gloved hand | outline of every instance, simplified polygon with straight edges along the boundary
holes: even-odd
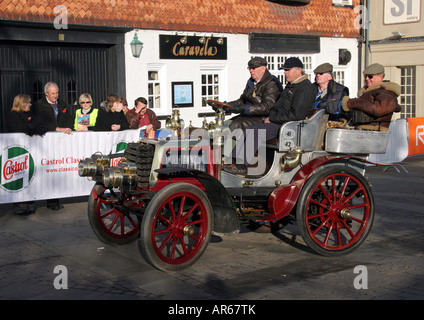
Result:
[[[223,107],[224,111],[228,113],[242,113],[247,114],[248,112],[248,105],[238,104],[240,105],[236,105],[231,108],[224,106]]]

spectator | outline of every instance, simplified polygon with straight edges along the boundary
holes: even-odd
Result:
[[[339,118],[343,118],[347,119],[349,118],[345,111],[342,108],[342,98],[345,96],[349,96],[349,89],[333,80],[333,66],[329,63],[325,63],[318,66],[314,71],[315,75],[316,75],[314,85],[315,94],[315,98],[314,109],[325,109],[329,116],[329,120],[339,120]]]
[[[67,106],[65,102],[59,100],[59,90],[57,84],[53,82],[48,82],[44,87],[45,96],[39,100],[34,103],[34,107],[33,111],[35,116],[39,117],[45,124],[48,131],[59,131],[63,132],[67,134],[71,134],[73,125],[72,117],[70,115],[70,111]]]
[[[389,127],[393,112],[400,112],[401,108],[396,98],[401,94],[401,88],[399,84],[384,80],[385,72],[384,67],[380,64],[376,63],[367,67],[363,72],[365,80],[365,87],[361,88],[358,94],[358,98],[350,99],[347,98],[343,100],[343,110],[351,112],[353,124],[358,125],[364,129],[387,131]]]
[[[73,125],[73,120],[70,114],[70,111],[65,102],[59,100],[59,89],[56,83],[52,82],[45,83],[44,90],[45,96],[34,104],[34,114],[42,120],[48,131],[59,131],[67,134],[71,134]],[[59,199],[47,199],[47,208],[54,210],[58,210],[64,207],[59,203]]]
[[[107,107],[108,111],[100,110],[93,130],[98,131],[121,131],[129,129],[129,125],[127,120],[123,111],[123,104],[121,98],[114,94],[108,95],[107,103]]]
[[[145,136],[147,137],[150,132],[159,129],[161,126],[161,124],[153,110],[147,108],[148,103],[146,99],[142,97],[138,97],[134,102],[134,108],[127,112],[126,117],[129,123],[130,129],[136,129],[140,128],[145,127]]]
[[[261,123],[254,124],[247,127],[244,142],[243,148],[235,148],[233,151],[233,156],[235,163],[224,166],[224,171],[243,175],[247,173],[247,168],[253,165],[253,160],[246,151],[247,146],[253,146],[252,155],[255,155],[259,148],[259,130],[265,129],[266,137],[262,142],[278,137],[279,131],[282,124],[289,121],[293,121],[305,119],[312,111],[315,97],[313,87],[307,76],[303,70],[303,64],[298,58],[292,57],[286,60],[283,66],[286,81],[288,82],[281,95],[270,111],[269,116]],[[255,171],[255,175],[263,174],[266,164],[258,162]]]
[[[128,104],[127,100],[123,97],[122,96],[121,101],[123,104],[123,111],[126,116],[126,112],[127,113],[129,109],[128,108]]]
[[[37,135],[43,136],[47,130],[45,126],[39,117],[35,117],[31,109],[31,100],[30,96],[23,94],[18,94],[14,99],[12,108],[10,112],[6,114],[6,128],[7,132],[21,132],[26,134],[30,136]]]
[[[31,109],[31,99],[28,95],[22,94],[18,94],[14,99],[12,108],[10,112],[6,114],[6,128],[8,132],[21,132],[30,136],[37,135],[44,135],[47,130],[40,119],[33,116]],[[35,213],[36,209],[35,202],[30,200],[29,202],[15,203],[13,205],[14,214],[19,215],[26,215]]]
[[[278,78],[272,75],[267,69],[267,61],[261,57],[253,57],[248,63],[248,68],[251,77],[249,79],[244,90],[239,99],[227,103],[233,106],[232,108],[224,107],[225,112],[238,113],[239,115],[231,119],[230,128],[232,131],[239,128],[243,130],[249,125],[259,122],[262,122],[268,116],[269,112],[279,96],[282,90],[282,86]]]
[[[74,126],[74,130],[79,131],[84,131],[91,130],[95,126],[99,110],[91,105],[93,104],[91,95],[87,93],[82,93],[79,98],[79,105],[82,107],[76,110]]]

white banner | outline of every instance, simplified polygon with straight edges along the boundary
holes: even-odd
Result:
[[[106,155],[124,151],[128,142],[134,142],[139,140],[140,130],[127,130],[120,132],[74,132],[70,135],[59,132],[48,132],[44,137],[36,136],[31,137],[22,133],[6,133],[0,135],[0,166],[1,170],[0,181],[0,203],[6,203],[90,195],[94,182],[78,175],[78,164],[80,160],[90,157],[93,153],[98,152]]]

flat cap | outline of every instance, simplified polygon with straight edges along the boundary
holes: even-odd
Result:
[[[315,68],[314,73],[317,74],[328,73],[332,73],[333,71],[333,65],[332,65],[329,63],[324,63]]]
[[[365,68],[365,69],[363,72],[364,75],[371,75],[380,74],[384,74],[385,71],[384,66],[380,65],[382,64],[374,63]]]
[[[299,59],[295,57],[291,57],[287,59],[284,64],[280,69],[289,70],[293,68],[293,67],[302,68],[303,70],[304,66],[300,59]]]
[[[262,66],[267,66],[267,62],[264,58],[260,57],[253,57],[248,63],[248,68],[256,68]]]

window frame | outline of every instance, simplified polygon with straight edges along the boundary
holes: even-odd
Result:
[[[210,108],[212,111],[212,108],[206,104],[203,103],[205,97],[210,100],[217,100],[222,101],[226,100],[227,94],[225,85],[227,76],[227,70],[225,65],[201,65],[200,68],[200,105],[204,108]],[[213,83],[212,86],[217,86],[218,94],[207,95],[203,95],[203,89],[204,85],[202,81],[203,76],[208,77],[210,75],[214,76],[217,75],[218,77],[218,84]],[[212,96],[218,99],[209,99]]]
[[[416,103],[417,99],[417,85],[416,87],[417,79],[417,70],[416,66],[403,66],[399,67],[400,71],[400,79],[401,93],[399,96],[399,103],[401,106],[400,118],[411,118],[416,117],[417,111],[417,107]],[[405,75],[404,72],[409,70],[411,70],[411,72]],[[405,84],[405,78],[408,81]]]
[[[166,102],[167,97],[166,76],[165,64],[147,64],[147,96],[146,98],[148,102],[148,108],[152,109],[158,115],[167,115],[169,112],[169,108]],[[155,87],[153,87],[153,92],[154,93],[150,94],[150,85],[159,85],[159,93],[155,93]],[[158,79],[150,79],[150,74],[153,72],[157,72]],[[159,98],[159,107],[154,103]],[[153,104],[150,102],[153,101]]]

